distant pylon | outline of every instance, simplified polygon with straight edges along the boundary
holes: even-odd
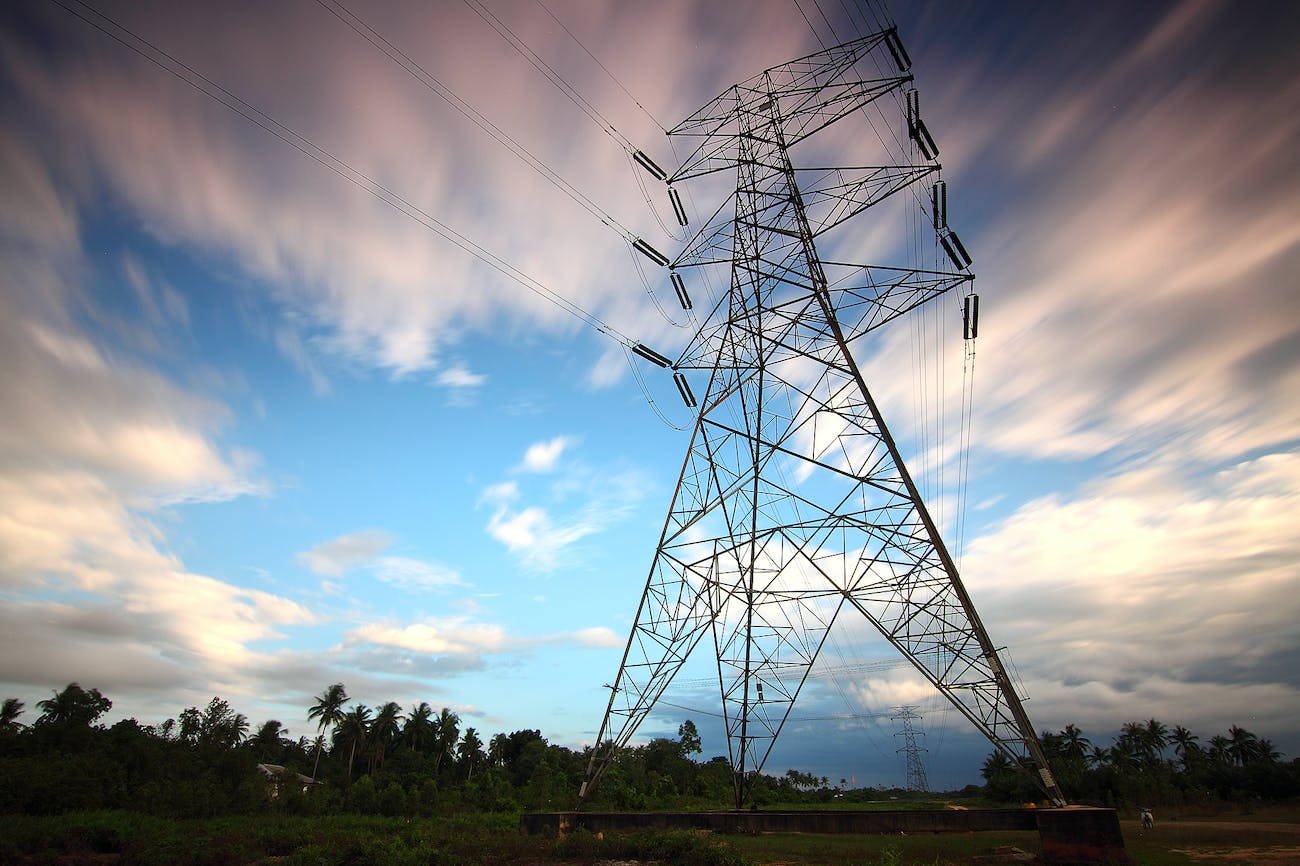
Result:
[[[918,737],[924,737],[924,732],[913,727],[912,722],[923,718],[916,712],[917,706],[896,707],[890,721],[902,721],[902,728],[894,735],[904,737],[904,745],[896,751],[904,753],[906,770],[905,789],[914,792],[926,792],[930,791],[922,756],[926,749],[918,745]]]
[[[936,147],[919,114],[905,55],[892,28],[770,69],[717,97],[669,132],[696,145],[670,183],[729,169],[737,172],[735,191],[669,266],[674,277],[686,269],[727,268],[730,285],[672,367],[680,385],[687,373],[707,378],[707,387],[682,394],[702,393],[692,437],[582,788],[584,800],[701,641],[712,638],[738,809],[746,800],[834,623],[845,612],[870,622],[993,743],[1034,776],[1051,800],[1063,802],[1026,714],[890,433],[850,347],[878,328],[950,290],[971,291],[970,257],[947,225],[946,187],[933,183],[933,249],[944,248],[953,267],[891,267],[821,259],[816,245],[824,236],[899,192],[920,201],[916,184],[937,178]],[[902,164],[797,168],[789,148],[879,100],[893,113],[904,112],[910,152]],[[897,63],[899,74],[864,81],[853,73],[859,61]],[[666,367],[669,359],[651,352],[644,356]]]

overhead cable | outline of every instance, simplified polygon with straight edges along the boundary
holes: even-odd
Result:
[[[629,348],[638,344],[614,327],[449,226],[427,212],[314,143],[82,0],[68,0],[100,20],[93,20],[61,0],[49,0],[55,5],[252,123],[314,161],[434,232],[445,240],[488,265],[503,275],[604,335]]]
[[[369,25],[339,0],[317,0],[318,4],[328,11],[350,29],[400,66],[419,82],[432,91],[463,116],[504,147],[603,224],[617,232],[630,242],[636,239],[635,234],[621,224],[611,215],[498,126],[486,117],[382,34]]]
[[[614,140],[631,155],[639,150],[557,71],[528,46],[518,35],[479,0],[463,0],[472,10],[504,39],[531,65],[558,89],[598,126],[603,132]]]
[[[541,0],[536,0],[537,3],[555,22],[606,74],[633,103],[653,122],[663,131],[667,133],[667,129],[622,83],[577,37],[551,9]]]

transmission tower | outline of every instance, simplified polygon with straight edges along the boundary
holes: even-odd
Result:
[[[921,753],[927,752],[925,748],[918,746],[917,738],[925,736],[923,732],[913,727],[912,722],[923,718],[916,712],[917,706],[903,706],[895,709],[895,714],[891,716],[891,721],[902,721],[902,729],[894,735],[903,737],[904,746],[897,750],[905,754],[906,770],[905,790],[924,793],[930,790]]]
[[[669,132],[694,148],[669,183],[734,170],[735,190],[673,262],[656,252],[686,307],[684,273],[725,268],[729,284],[675,363],[645,348],[644,356],[672,370],[686,405],[698,408],[688,449],[580,794],[584,801],[700,642],[708,638],[716,663],[737,807],[743,806],[834,624],[841,617],[865,618],[1003,752],[1034,775],[1051,800],[1063,802],[1024,710],[851,350],[869,333],[953,289],[973,297],[969,255],[947,226],[945,186],[938,179],[937,149],[923,122],[904,49],[892,28],[777,66],[723,92]],[[892,196],[905,196],[912,213],[933,223],[930,248],[945,250],[952,267],[894,267],[822,259],[817,245],[830,230],[849,224]],[[790,150],[843,119],[868,110],[906,117],[906,161],[889,164],[798,167]],[[854,71],[866,60],[897,66],[898,73],[865,80]],[[690,376],[708,380],[697,403]]]

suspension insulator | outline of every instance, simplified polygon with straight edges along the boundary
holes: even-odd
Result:
[[[642,239],[638,238],[633,243],[634,248],[653,261],[658,265],[663,266],[669,265],[669,258],[652,247]]]
[[[696,408],[697,402],[684,375],[679,371],[674,372],[674,381],[685,404],[689,408]]]
[[[933,137],[924,122],[918,116],[913,132],[913,138],[917,143],[926,159],[933,160],[938,156],[939,150]]]
[[[657,179],[661,181],[666,180],[667,176],[666,171],[656,164],[650,157],[640,150],[633,152],[633,159],[644,168],[649,173]]]
[[[673,286],[680,304],[684,310],[690,310],[694,307],[685,288],[683,279],[678,273],[674,271],[670,275]]]
[[[653,350],[641,343],[637,343],[632,349],[633,352],[654,364],[663,368],[667,368],[671,366],[671,361],[666,357]]]
[[[892,28],[886,32],[885,42],[898,67],[901,72],[906,72],[910,67],[912,62],[899,37],[896,28]]]
[[[940,242],[956,269],[967,269],[972,263],[972,259],[962,243],[955,233],[950,230],[948,232],[940,236]]]
[[[932,209],[934,224],[937,230],[941,230],[947,227],[947,205],[946,182],[941,180],[935,183],[932,188]]]
[[[965,296],[963,312],[963,336],[965,340],[974,340],[978,335],[979,299],[978,293]]]
[[[682,202],[680,195],[676,189],[670,186],[668,190],[669,197],[676,217],[680,225],[684,227],[688,225],[687,215]]]
[[[938,147],[920,115],[919,102],[919,91],[914,88],[906,90],[907,120],[909,135],[917,144],[926,158],[932,160],[936,158],[939,152]]]

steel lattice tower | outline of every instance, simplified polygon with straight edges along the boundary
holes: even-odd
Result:
[[[912,726],[912,722],[923,718],[916,712],[917,706],[904,706],[896,708],[895,715],[891,716],[891,721],[902,721],[902,730],[894,735],[904,737],[904,746],[898,750],[904,753],[906,771],[905,790],[923,793],[929,791],[929,785],[921,755],[926,749],[918,745],[918,737],[924,736],[924,732],[917,730]]]
[[[1051,800],[1062,802],[1030,723],[851,351],[856,340],[953,288],[970,290],[969,258],[939,212],[941,183],[935,189],[935,231],[956,266],[950,271],[822,261],[817,250],[818,237],[888,198],[937,175],[936,149],[919,115],[905,53],[892,30],[858,39],[773,68],[724,92],[670,131],[695,148],[669,182],[735,170],[735,192],[670,265],[675,271],[706,266],[729,267],[731,285],[672,367],[690,406],[684,371],[708,375],[687,453],[580,795],[584,800],[700,642],[708,638],[715,653],[738,809],[744,804],[834,623],[842,616],[865,617],[1000,750],[1034,775]],[[791,161],[790,148],[878,100],[885,110],[906,110],[916,164],[799,168]],[[856,77],[855,67],[872,53],[899,66],[900,75],[870,80]]]

